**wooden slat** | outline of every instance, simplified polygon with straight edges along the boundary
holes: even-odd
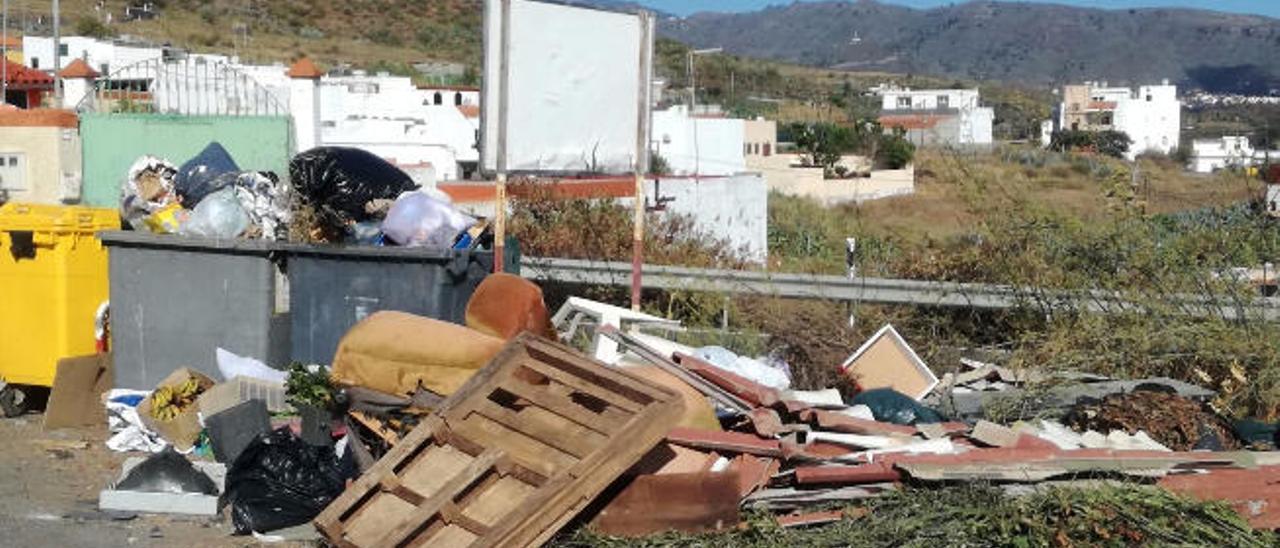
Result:
[[[516,412],[488,400],[483,400],[477,407],[476,412],[511,429],[528,435],[577,458],[583,458],[604,444],[608,438],[602,435],[535,406],[530,406]]]
[[[660,440],[681,415],[681,400],[675,392],[604,366],[565,347],[524,334],[514,340],[427,419],[317,519],[317,525],[336,546],[349,543],[343,529],[386,533],[371,541],[367,536],[349,544],[363,548],[380,548],[400,545],[532,547],[545,541]],[[405,504],[405,490],[424,496],[407,515],[372,519],[370,493],[387,500],[379,505]],[[457,462],[471,459],[459,470],[446,465],[432,454],[466,455]],[[577,392],[605,403],[588,408],[569,399]],[[396,488],[396,496],[381,491],[377,478],[398,474],[399,479],[381,482]],[[505,390],[516,405],[507,404],[505,398],[490,399],[498,389]],[[447,478],[438,488],[425,480],[433,474]],[[351,523],[324,517],[349,516]],[[425,484],[432,493],[418,490]],[[595,439],[573,441],[584,436]]]
[[[643,405],[621,395],[605,391],[585,380],[567,373],[560,369],[552,366],[535,362],[527,362],[522,365],[559,383],[570,387],[578,391],[589,394],[630,413],[635,413],[642,409]]]
[[[465,515],[464,510],[454,503],[450,502],[440,509],[440,514],[445,522],[462,528],[479,537],[483,537],[490,531],[490,527],[480,522]]]
[[[603,389],[625,395],[640,404],[645,405],[656,399],[662,399],[665,393],[659,387],[645,383],[637,383],[634,377],[622,373],[620,369],[605,367],[589,367],[585,368],[581,366],[581,355],[564,347],[547,344],[527,344],[527,351],[531,358],[556,366],[562,366]]]
[[[407,540],[408,536],[438,513],[442,507],[483,476],[491,472],[495,463],[505,455],[500,449],[490,449],[475,458],[464,471],[455,476],[437,493],[418,506],[405,522],[382,539],[379,544],[397,545]]]
[[[500,444],[509,455],[512,460],[545,477],[550,477],[576,464],[578,459],[566,453],[478,414],[473,413],[461,422],[456,423],[453,427],[455,431],[471,439],[494,445]]]
[[[399,444],[390,451],[346,490],[344,494],[328,506],[315,520],[316,524],[332,538],[337,537],[331,532],[343,530],[343,517],[351,513],[377,486],[383,477],[394,475],[394,470],[401,462],[410,457],[422,446],[430,443],[433,435],[444,426],[443,420],[437,417],[428,417]]]
[[[594,412],[562,396],[555,395],[545,386],[534,385],[518,382],[505,383],[501,388],[538,406],[546,409],[602,434],[611,434],[621,427],[625,420],[619,420],[616,415]]]

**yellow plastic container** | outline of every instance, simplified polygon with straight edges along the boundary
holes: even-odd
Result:
[[[108,252],[94,236],[97,231],[120,229],[119,213],[111,209],[9,203],[0,207],[0,379],[9,384],[47,387],[52,385],[57,361],[62,358],[95,353],[96,348],[95,321],[99,309],[108,300]]]

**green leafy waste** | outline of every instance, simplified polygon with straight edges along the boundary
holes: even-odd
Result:
[[[296,362],[290,365],[286,382],[286,397],[288,402],[295,407],[308,406],[324,409],[328,409],[332,407],[336,390],[335,384],[326,369],[318,366],[314,373],[305,365]]]
[[[1142,486],[1109,486],[1094,488],[1051,488],[1015,499],[991,487],[962,486],[937,489],[909,489],[865,502],[866,515],[819,527],[783,529],[766,514],[750,515],[746,528],[723,534],[688,535],[672,533],[640,539],[604,537],[585,528],[557,540],[553,545],[566,548],[659,547],[781,547],[896,546],[930,548],[937,546],[972,546],[1053,547],[1064,546],[1218,546],[1251,547],[1276,546],[1279,539],[1273,533],[1253,531],[1227,504],[1198,502],[1177,496],[1158,488]]]

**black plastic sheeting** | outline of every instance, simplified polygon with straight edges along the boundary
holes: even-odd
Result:
[[[850,405],[865,405],[871,410],[875,420],[901,425],[929,424],[943,422],[943,418],[937,411],[921,404],[909,397],[889,388],[880,388],[862,392],[858,394],[850,401]]]
[[[290,162],[289,171],[291,183],[306,203],[314,206],[325,231],[333,233],[346,233],[350,224],[374,220],[374,216],[366,212],[365,205],[372,201],[382,199],[394,200],[403,193],[419,188],[408,175],[393,165],[365,150],[340,147],[318,147],[296,155]]]
[[[155,454],[136,466],[115,486],[115,490],[156,493],[169,493],[178,494],[195,493],[207,495],[218,495],[218,488],[210,477],[197,469],[185,457],[168,447],[164,451]]]
[[[233,525],[237,534],[262,533],[299,525],[310,521],[344,491],[347,480],[356,477],[357,471],[349,456],[338,458],[331,447],[310,446],[295,435],[286,427],[256,437],[230,467],[226,481],[226,501],[231,507]]]
[[[191,209],[208,195],[234,184],[236,179],[234,174],[240,172],[240,167],[220,143],[212,142],[199,154],[180,166],[174,180],[175,189],[185,209]]]

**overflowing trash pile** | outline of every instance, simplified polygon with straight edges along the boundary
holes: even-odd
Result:
[[[243,170],[221,145],[215,142],[178,167],[163,157],[143,156],[131,166],[121,186],[121,212],[127,226],[133,230],[209,239],[247,239],[309,243],[333,243],[416,247],[473,248],[491,239],[486,223],[456,211],[447,196],[432,189],[419,188],[402,170],[365,150],[336,147],[318,147],[292,157],[286,178],[272,172]]]
[[[1271,481],[1280,474],[1274,424],[1226,421],[1208,408],[1213,392],[1166,379],[1118,381],[1095,376],[1014,370],[966,358],[957,370],[938,377],[892,326],[886,326],[839,366],[853,389],[795,390],[789,365],[773,356],[743,356],[719,346],[691,347],[678,342],[679,322],[574,296],[550,315],[539,286],[512,274],[488,276],[467,302],[464,326],[399,312],[374,312],[346,333],[329,365],[292,364],[285,371],[217,349],[220,382],[191,369],[176,369],[150,392],[101,389],[114,450],[151,454],[127,461],[118,481],[104,487],[98,503],[103,510],[228,516],[236,532],[265,538],[317,534],[332,545],[365,547],[404,545],[541,545],[575,522],[602,536],[640,537],[670,531],[701,533],[736,530],[749,512],[769,513],[781,528],[840,522],[848,513],[830,510],[894,493],[967,483],[1003,489],[1013,496],[1040,485],[1092,487],[1101,479],[1138,483],[1205,500],[1225,500],[1255,529],[1280,529],[1280,508]],[[995,414],[1009,397],[1038,411],[1025,420],[1001,421]],[[85,367],[104,367],[102,360],[81,361]]]

